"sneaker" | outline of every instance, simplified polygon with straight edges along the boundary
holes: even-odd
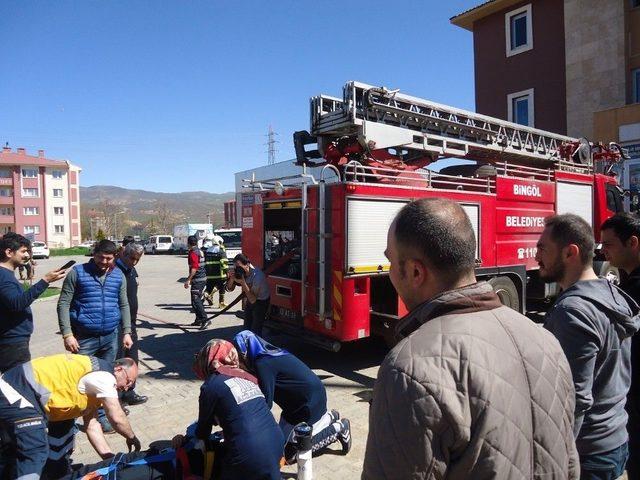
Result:
[[[220,302],[218,306],[219,310],[220,309],[226,308],[227,304],[224,302]]]
[[[193,323],[189,324],[189,326],[200,326],[201,324],[200,320],[196,319]]]
[[[209,326],[212,324],[211,320],[206,320],[205,322],[200,325],[199,330],[204,330]]]
[[[339,421],[342,425],[342,428],[338,435],[338,439],[342,447],[343,456],[344,455],[348,454],[351,448],[352,442],[351,434],[350,429],[350,422],[347,418]]]
[[[340,418],[340,414],[337,410],[333,409],[329,411],[329,413],[332,419],[331,418],[331,423],[333,423],[339,420]]]
[[[106,417],[99,417],[98,420],[102,428],[103,433],[106,434],[112,434],[116,432],[109,422]]]

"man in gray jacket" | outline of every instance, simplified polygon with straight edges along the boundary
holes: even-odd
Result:
[[[545,220],[545,228],[538,242],[536,259],[539,264],[539,277],[546,282],[557,282],[562,291],[545,318],[545,327],[553,333],[560,342],[570,364],[576,395],[574,434],[581,465],[582,479],[614,479],[622,475],[628,455],[627,414],[624,407],[631,380],[631,364],[630,359],[631,337],[639,328],[638,306],[629,296],[606,280],[597,277],[592,266],[595,244],[591,228],[585,220],[573,214],[551,216]]]
[[[476,241],[471,222],[459,204],[443,199],[422,199],[403,206],[389,229],[386,253],[390,263],[390,279],[410,313],[399,321],[396,332],[401,340],[388,354],[380,368],[374,389],[369,419],[369,430],[362,479],[533,479],[577,479],[580,473],[573,434],[574,390],[568,363],[557,340],[548,332],[517,312],[502,305],[489,283],[476,281],[474,272]]]

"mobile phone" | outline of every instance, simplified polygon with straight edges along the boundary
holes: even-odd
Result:
[[[65,264],[61,267],[60,266],[59,270],[65,270],[69,268],[75,264],[76,262],[75,260],[71,260]]]

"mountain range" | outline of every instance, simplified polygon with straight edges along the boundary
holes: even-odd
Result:
[[[81,214],[83,229],[88,237],[90,218],[100,222],[99,227],[106,231],[112,230],[111,220],[115,214],[120,217],[113,222],[119,222],[121,226],[117,231],[122,231],[123,227],[129,233],[167,233],[169,228],[178,223],[206,223],[208,217],[213,225],[222,225],[224,221],[224,203],[235,198],[235,192],[215,193],[199,191],[172,193],[147,191],[106,185],[80,187]]]

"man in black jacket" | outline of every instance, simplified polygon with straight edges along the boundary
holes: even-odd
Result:
[[[138,339],[136,325],[138,306],[138,274],[135,267],[138,263],[144,252],[142,245],[135,243],[133,237],[128,236],[123,241],[123,247],[116,262],[116,266],[121,270],[126,280],[127,295],[131,317],[131,336],[134,344],[128,349],[124,350],[121,345],[118,358],[128,356],[138,363]],[[127,391],[123,391],[120,397],[123,403],[131,405],[135,405],[147,402],[148,396],[140,395],[135,391],[135,382]]]
[[[601,238],[604,255],[611,265],[620,269],[621,279],[620,287],[638,303],[640,303],[640,218],[636,215],[628,213],[619,213],[605,221],[601,227]],[[626,407],[629,417],[627,425],[629,436],[629,450],[631,454],[627,463],[628,478],[640,478],[640,338],[637,334],[632,337],[631,350],[631,384],[627,399]]]

